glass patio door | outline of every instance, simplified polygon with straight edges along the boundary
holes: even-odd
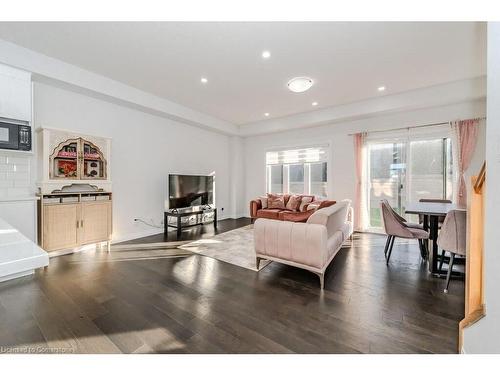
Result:
[[[380,209],[380,200],[387,199],[389,203],[400,215],[404,217],[405,207],[408,202],[416,202],[423,198],[440,199],[452,199],[453,181],[453,162],[449,126],[435,126],[431,128],[416,128],[394,133],[375,133],[366,141],[366,200],[368,211],[367,228],[379,230],[383,226]],[[411,221],[417,221],[419,217],[410,215],[407,219]]]
[[[406,146],[408,144],[404,141],[386,141],[382,142],[369,143],[367,149],[367,198],[368,208],[369,212],[368,225],[371,228],[382,228],[382,222],[380,204],[380,200],[387,199],[389,203],[398,213],[403,214],[406,200]]]

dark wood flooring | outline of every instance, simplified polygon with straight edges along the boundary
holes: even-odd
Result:
[[[213,224],[209,224],[185,228],[182,232],[180,238],[177,238],[176,230],[169,230],[168,234],[162,233],[128,241],[121,242],[120,245],[166,242],[182,241],[191,240],[197,240],[203,238],[209,238],[217,234],[219,234],[251,224],[251,219],[243,217],[236,219],[226,219],[218,221],[217,230],[215,230]]]
[[[458,321],[463,317],[464,288],[462,279],[452,280],[449,294],[443,294],[444,280],[430,276],[420,259],[417,245],[396,241],[390,265],[386,266],[383,253],[385,237],[371,234],[355,234],[354,241],[341,250],[327,270],[324,291],[320,291],[317,275],[273,262],[258,273],[202,256],[178,254],[173,250],[107,251],[89,251],[53,258],[48,269],[37,271],[35,275],[0,284],[0,349],[26,352],[28,347],[38,352],[117,353],[416,353],[455,353],[457,349]]]

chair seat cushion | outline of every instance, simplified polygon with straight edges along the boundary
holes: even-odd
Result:
[[[414,223],[405,222],[404,225],[409,228],[411,228],[423,230],[423,225]]]
[[[420,239],[428,239],[429,237],[429,233],[426,231],[422,229],[420,229],[408,227],[408,230],[413,234],[413,238]]]

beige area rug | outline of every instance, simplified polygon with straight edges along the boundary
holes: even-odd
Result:
[[[253,229],[253,225],[246,226],[217,235],[211,238],[202,239],[179,246],[179,249],[185,250],[212,258],[258,272],[271,262],[267,260],[261,260],[259,270],[256,269],[254,246]]]

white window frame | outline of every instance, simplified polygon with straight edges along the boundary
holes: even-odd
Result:
[[[330,175],[330,145],[313,145],[297,147],[291,147],[268,150],[266,152],[266,192],[270,192],[272,183],[271,178],[271,166],[276,165],[282,165],[283,183],[282,194],[289,194],[290,183],[289,178],[289,166],[301,164],[304,166],[304,189],[302,193],[307,195],[311,194],[311,164],[322,163],[326,163],[327,173],[326,186],[327,184],[327,195],[328,195]],[[308,149],[316,149],[314,148],[321,149],[325,155],[322,159],[315,161],[301,161],[285,163],[267,164],[267,154],[271,152],[283,152]]]

